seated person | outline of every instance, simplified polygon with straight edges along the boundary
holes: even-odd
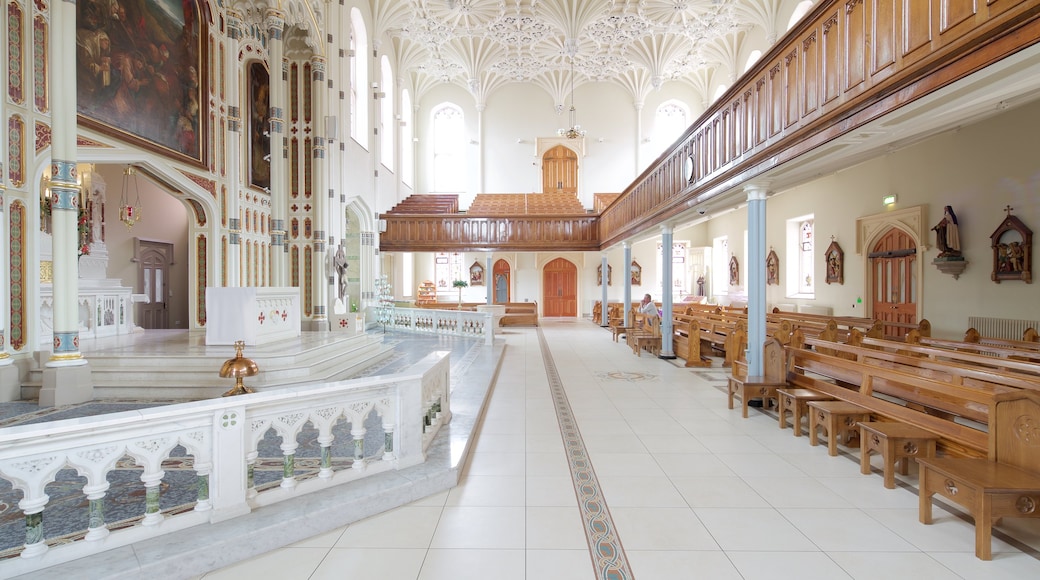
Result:
[[[659,317],[660,314],[649,293],[646,293],[640,305],[639,312],[648,316]]]

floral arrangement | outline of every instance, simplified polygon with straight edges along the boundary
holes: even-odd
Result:
[[[88,213],[86,208],[80,207],[77,220],[78,242],[78,256],[89,255],[90,251],[90,247],[91,225],[89,219]]]
[[[468,287],[468,283],[464,280],[457,280],[453,281],[453,287],[457,288],[461,288]]]

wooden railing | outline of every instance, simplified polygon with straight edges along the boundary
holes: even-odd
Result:
[[[997,61],[1040,40],[1040,4],[1034,0],[989,0],[983,3],[954,0],[825,0],[794,28],[700,118],[601,214],[600,230],[602,246],[609,247],[832,140]]]
[[[387,221],[387,231],[380,236],[380,251],[449,251],[522,250],[555,249],[569,251],[599,251],[597,216],[525,216],[469,217],[462,215],[415,215],[391,217],[383,214]]]
[[[569,250],[603,250],[706,201],[729,192],[762,174],[1040,41],[1040,3],[1036,0],[824,0],[799,24],[795,26],[612,203],[600,214],[599,219],[457,218],[387,217],[388,228],[379,241],[383,250],[536,250],[550,248]]]

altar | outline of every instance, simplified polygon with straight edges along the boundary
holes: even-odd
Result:
[[[272,343],[281,340],[295,338],[301,336],[300,291],[298,287],[207,287],[206,292],[206,345],[232,345],[241,339],[248,346]]]

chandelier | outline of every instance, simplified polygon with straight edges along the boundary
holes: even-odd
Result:
[[[139,220],[141,216],[141,207],[139,187],[137,180],[136,169],[132,166],[128,165],[123,174],[123,178],[119,214],[120,221],[126,225],[128,229],[132,228]],[[130,178],[133,177],[133,188],[135,200],[132,205],[129,200],[130,192]]]
[[[576,123],[576,109],[574,103],[574,56],[572,55],[570,59],[570,89],[569,128],[562,128],[557,131],[558,136],[573,139],[583,138],[587,132],[579,126],[581,125]]]

